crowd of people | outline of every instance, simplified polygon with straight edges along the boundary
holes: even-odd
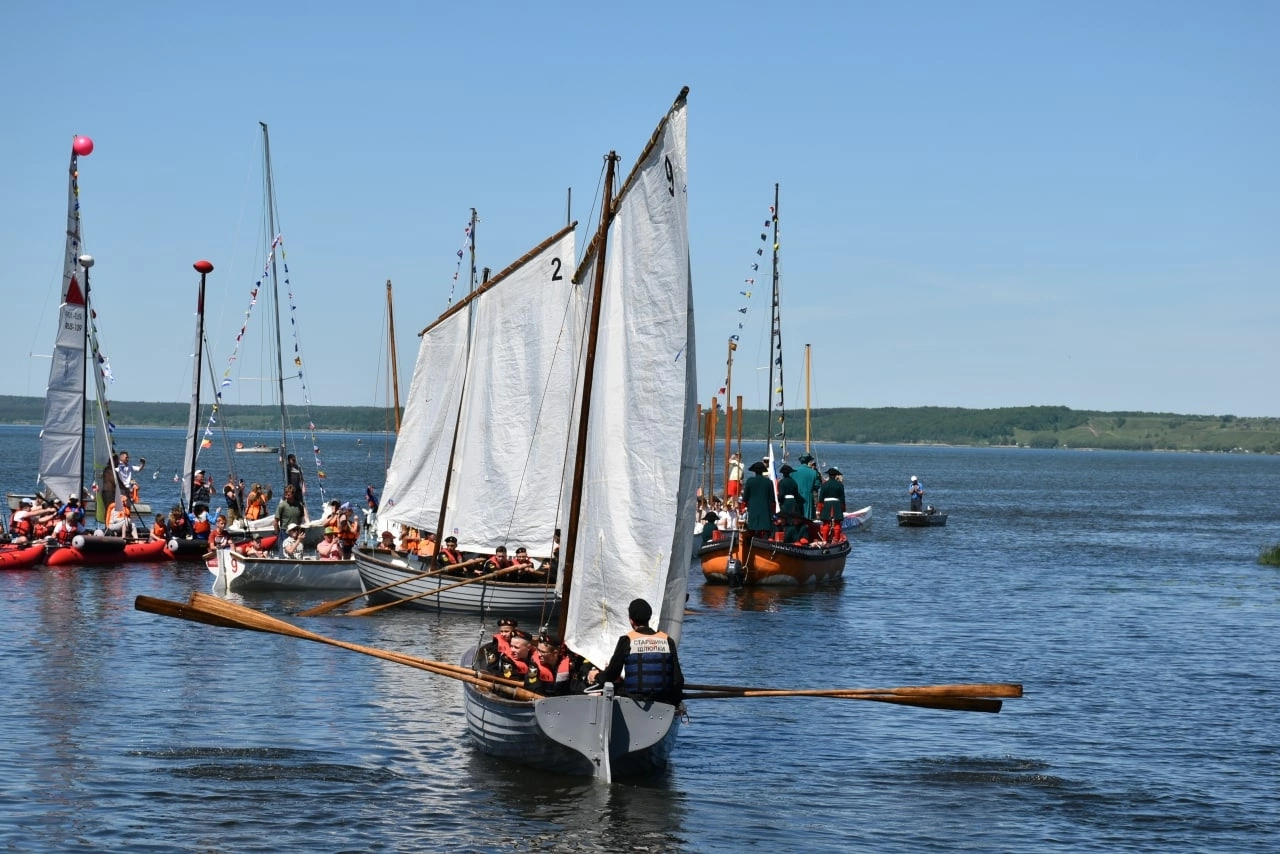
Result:
[[[426,570],[432,568],[447,569],[446,574],[464,578],[478,578],[500,572],[504,581],[547,583],[555,581],[560,545],[560,531],[555,530],[550,557],[537,561],[530,556],[526,547],[518,545],[511,554],[505,545],[498,545],[492,554],[481,555],[468,559],[458,549],[458,538],[453,535],[447,536],[442,545],[437,543],[435,534],[410,527],[403,527],[398,540],[391,530],[383,530],[377,548],[413,559]]]
[[[751,475],[742,481],[735,479],[735,473],[741,476],[742,466],[735,453],[730,462],[730,477],[724,498],[718,495],[699,496],[697,504],[697,534],[702,544],[727,538],[739,530],[747,537],[760,537],[803,546],[822,546],[845,539],[842,524],[846,507],[845,490],[842,471],[833,466],[826,470],[824,479],[813,456],[807,453],[799,457],[800,469],[784,462],[778,470],[779,477],[776,482],[769,475],[768,460],[757,461],[745,468]]]
[[[544,629],[535,636],[521,630],[516,619],[501,618],[491,641],[480,647],[473,666],[490,674],[518,682],[526,689],[546,697],[595,691],[607,682],[614,684],[619,693],[643,700],[656,700],[678,705],[682,698],[684,681],[674,640],[662,632],[649,627],[653,609],[645,599],[634,599],[627,610],[632,630],[621,636],[609,661],[603,669],[569,649],[558,637]]]

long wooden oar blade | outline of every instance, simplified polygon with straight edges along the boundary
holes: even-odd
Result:
[[[313,607],[298,613],[298,617],[307,617],[320,616],[328,613],[333,610],[370,594],[379,592],[413,581],[435,576],[480,562],[480,557],[471,560],[414,575],[368,590],[363,590],[359,593]]]
[[[362,608],[347,612],[346,616],[365,616],[401,604],[437,594],[463,586],[494,579],[520,570],[524,567],[513,566],[483,575],[461,581],[457,583],[422,592],[386,603]]]
[[[832,692],[823,694],[801,693],[767,693],[763,694],[736,692],[703,692],[684,694],[685,700],[802,697],[813,698],[841,699],[877,702],[939,710],[997,713],[1002,709],[1002,701],[995,699],[960,697],[941,697],[933,698],[861,693],[855,694]]]
[[[1023,696],[1023,685],[1016,683],[971,683],[967,684],[947,684],[885,688],[783,689],[720,685],[698,685],[686,684],[686,690],[740,694],[752,696],[801,696],[890,695],[918,697],[1018,698]]]
[[[241,629],[254,628],[242,624],[237,621],[214,615],[192,607],[186,604],[147,596],[140,595],[135,598],[135,610],[216,626]]]

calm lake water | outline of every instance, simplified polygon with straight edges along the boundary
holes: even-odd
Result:
[[[853,701],[765,699],[693,701],[669,771],[657,779],[606,786],[537,773],[478,756],[465,738],[460,686],[448,680],[320,644],[181,622],[133,610],[137,594],[181,600],[212,582],[203,567],[170,564],[0,573],[0,744],[0,849],[18,851],[679,851],[1280,851],[1280,570],[1255,563],[1260,547],[1280,541],[1280,457],[1100,452],[821,446],[819,459],[844,469],[851,506],[874,505],[873,528],[856,536],[844,583],[834,589],[738,593],[693,582],[681,655],[689,681],[784,687],[863,687],[967,681],[1020,681],[1027,691],[998,715],[932,711]],[[297,622],[343,640],[448,660],[491,630],[476,620],[391,609],[369,618],[322,617]],[[358,501],[366,483],[382,484],[382,437],[323,434],[328,496]],[[158,507],[175,497],[182,437],[178,431],[121,430],[122,447],[149,459],[142,497]],[[35,428],[0,427],[0,489],[30,490],[38,457]],[[929,502],[952,514],[945,529],[898,529],[893,522],[911,473],[921,476]],[[293,594],[243,600],[281,618],[330,597]],[[268,458],[236,459],[256,477],[279,481]],[[227,464],[205,465],[221,483]]]

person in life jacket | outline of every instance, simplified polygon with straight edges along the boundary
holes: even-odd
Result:
[[[675,641],[663,632],[649,628],[648,623],[652,616],[652,607],[645,599],[635,599],[629,605],[628,614],[632,630],[620,637],[609,663],[604,672],[592,667],[587,678],[599,686],[609,682],[619,686],[626,695],[643,700],[653,700],[678,705],[682,702],[684,681],[678,658]]]
[[[349,503],[344,503],[340,508],[336,526],[339,541],[341,545],[344,558],[351,559],[354,548],[359,539],[360,533],[359,523],[355,518]]]
[[[525,681],[525,688],[544,696],[561,696],[569,693],[571,664],[567,651],[554,635],[545,633],[538,636],[536,649],[532,653],[530,666]]]
[[[109,535],[133,539],[136,535],[136,528],[128,505],[120,504],[117,510],[117,504],[112,504],[107,509],[106,513],[105,528]]]
[[[510,646],[509,653],[499,655],[498,672],[503,678],[525,681],[530,669],[530,663],[531,643],[527,634],[517,629],[513,632],[509,642]]]
[[[505,546],[498,546],[495,550],[495,554],[485,560],[479,569],[473,568],[469,569],[470,574],[477,575],[487,574],[514,566],[509,557]]]
[[[442,567],[449,566],[462,563],[462,558],[457,548],[458,544],[456,536],[449,535],[444,542],[444,547],[439,550],[436,557],[437,564]]]
[[[80,523],[74,509],[68,508],[65,512],[63,518],[54,527],[51,535],[55,542],[62,546],[70,546],[74,537],[84,533],[85,529]]]
[[[504,655],[510,656],[510,639],[517,629],[518,623],[514,618],[505,617],[498,620],[498,628],[490,641],[479,648],[475,664],[476,668],[482,667],[488,672],[497,674],[500,657]]]
[[[180,507],[176,506],[171,511],[168,523],[169,537],[180,539],[192,539],[193,533],[191,521],[186,513],[184,513]]]
[[[20,509],[14,512],[11,518],[9,527],[11,536],[11,543],[25,545],[41,537],[39,531],[44,520],[54,516],[57,511],[53,508],[45,508],[35,509],[31,499],[23,498],[20,503]]]
[[[201,503],[193,505],[191,520],[191,528],[194,538],[200,540],[208,540],[211,534],[212,526],[208,513],[208,509],[206,504]]]
[[[162,514],[156,514],[154,523],[150,530],[150,541],[167,541],[171,538],[169,526],[165,516]]]
[[[246,500],[245,517],[247,521],[255,521],[268,515],[268,496],[264,495],[262,485],[254,483]]]

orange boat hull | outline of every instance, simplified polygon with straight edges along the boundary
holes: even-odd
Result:
[[[755,537],[744,547],[743,541],[737,539],[732,548],[744,572],[743,583],[747,585],[764,585],[787,586],[834,582],[842,577],[846,559],[851,549],[848,541],[818,546],[789,544]],[[710,583],[729,583],[727,571],[731,548],[712,543],[700,550],[699,559],[706,581]]]

